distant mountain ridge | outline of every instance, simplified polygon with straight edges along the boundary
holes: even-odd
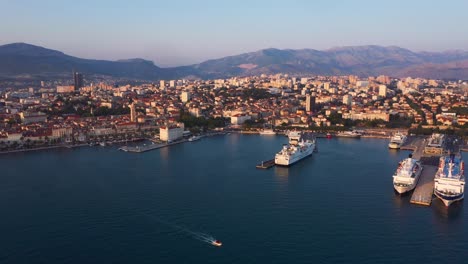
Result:
[[[395,77],[407,77],[405,76],[445,79],[468,79],[468,52],[459,50],[442,52],[415,52],[395,46],[384,47],[375,45],[339,47],[326,50],[302,49],[295,50],[289,49],[277,49],[271,48],[207,61],[197,64],[185,66],[168,68],[160,68],[151,61],[138,58],[113,61],[84,59],[68,55],[62,52],[24,43],[14,43],[0,46],[0,77],[28,76],[32,78],[38,77],[45,78],[57,78],[69,76],[71,71],[75,70],[88,75],[98,75],[121,78],[148,80],[187,78],[200,78],[204,79],[265,74],[287,73],[293,75],[346,75],[351,74],[363,76],[379,75],[383,74]]]

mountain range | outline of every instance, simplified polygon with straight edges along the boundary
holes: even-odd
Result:
[[[191,78],[199,78],[203,79],[266,74],[285,73],[296,76],[309,75],[346,75],[351,74],[360,76],[387,75],[394,77],[416,77],[446,79],[468,79],[468,52],[459,50],[442,52],[415,52],[395,46],[384,47],[375,45],[340,47],[326,50],[302,49],[297,50],[289,49],[275,49],[271,48],[248,53],[211,60],[192,65],[168,68],[157,67],[152,61],[141,59],[129,59],[116,61],[84,59],[68,55],[62,52],[24,43],[13,43],[0,46],[0,78],[13,78],[50,79],[67,77],[75,70],[83,73],[87,76],[104,76],[120,78],[147,80]]]

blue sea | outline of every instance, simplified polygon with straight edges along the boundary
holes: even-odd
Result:
[[[206,138],[144,153],[127,153],[118,151],[118,146],[102,147],[87,147],[0,155],[0,263],[168,263],[378,263],[468,263],[468,233],[465,227],[468,217],[463,201],[446,208],[436,199],[429,208],[410,204],[410,195],[402,196],[395,194],[392,185],[392,175],[400,161],[410,153],[405,151],[389,151],[386,139],[318,139],[318,153],[288,168],[276,167],[266,170],[255,169],[255,165],[263,160],[271,159],[287,140],[284,136],[231,135]],[[215,247],[209,243],[212,238],[222,241],[223,247]]]

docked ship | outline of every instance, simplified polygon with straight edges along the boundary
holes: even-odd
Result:
[[[199,140],[203,137],[201,136],[193,136],[189,138],[188,141],[191,142]]]
[[[339,137],[355,138],[359,138],[363,135],[361,133],[355,130],[351,131],[346,131],[337,133],[336,136]]]
[[[410,191],[414,189],[418,181],[423,169],[421,162],[417,160],[412,158],[412,154],[410,154],[409,157],[400,162],[398,167],[393,177],[393,182],[394,188],[398,193],[402,194]]]
[[[464,162],[460,154],[452,154],[447,156],[442,156],[439,161],[439,167],[435,177],[434,193],[437,197],[443,201],[446,206],[448,206],[452,203],[456,201],[460,200],[464,198],[464,186],[465,182],[464,171]]]
[[[389,148],[392,149],[398,149],[406,142],[407,138],[407,136],[402,133],[398,132],[396,134],[392,136],[388,145]]]
[[[264,129],[260,131],[259,134],[262,135],[276,135],[276,132],[272,129]]]
[[[307,157],[312,155],[316,144],[315,140],[304,140],[302,137],[302,133],[296,131],[292,131],[288,133],[289,140],[289,144],[284,145],[281,151],[275,155],[275,164],[282,166],[289,166]]]

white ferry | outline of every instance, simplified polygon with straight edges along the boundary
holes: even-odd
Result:
[[[363,134],[355,130],[352,131],[346,131],[337,133],[336,136],[339,137],[356,138],[360,138],[362,135]]]
[[[398,132],[395,135],[394,134],[390,140],[388,147],[391,149],[398,149],[406,142],[407,138],[407,136],[402,133]]]
[[[414,189],[418,181],[423,169],[421,162],[417,160],[412,158],[412,154],[410,154],[409,157],[400,162],[398,167],[393,177],[393,182],[394,188],[398,193],[402,194],[410,191]]]
[[[259,134],[262,135],[276,135],[276,132],[272,129],[264,129],[260,131]]]
[[[191,142],[199,140],[203,137],[201,136],[193,136],[189,138],[188,141]]]
[[[460,200],[464,198],[464,186],[465,182],[464,171],[464,162],[460,154],[456,155],[452,154],[450,155],[441,157],[439,163],[439,167],[435,177],[435,181],[434,192],[437,197],[443,201],[446,206],[448,206],[452,203],[456,201]]]
[[[305,140],[305,142],[302,138],[302,133],[295,131],[293,131],[288,133],[289,140],[289,144],[283,146],[282,150],[275,155],[275,164],[282,166],[289,166],[299,161],[308,156],[312,155],[315,148],[315,144],[316,144],[315,140]]]

